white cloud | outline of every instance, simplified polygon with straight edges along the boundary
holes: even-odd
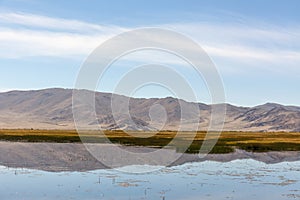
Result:
[[[165,25],[186,35],[195,40],[209,53],[213,55],[222,57],[243,58],[255,59],[269,61],[275,60],[279,58],[286,58],[295,59],[299,62],[298,56],[300,52],[300,28],[295,27],[282,29],[282,28],[269,25],[270,26],[258,27],[251,27],[238,24],[234,25],[230,24],[218,24],[196,23],[192,24],[189,23],[185,24],[171,24]]]
[[[29,56],[53,56],[64,57],[80,55],[87,55],[102,42],[111,37],[110,33],[98,35],[86,35],[63,32],[36,31],[26,30],[0,29],[0,57],[13,58],[17,58]]]
[[[21,13],[0,13],[0,26],[2,23],[2,28],[0,28],[0,58],[17,58],[31,56],[53,56],[62,57],[79,56],[77,55],[85,56],[89,54],[93,49],[106,40],[116,34],[126,30],[126,28],[115,26],[94,24],[81,21],[58,18],[52,18],[44,16]]]
[[[78,20],[74,20],[58,18],[53,18],[45,16],[36,15],[24,13],[0,13],[0,19],[1,23],[10,24],[14,24],[28,26],[32,27],[49,29],[60,30],[74,31],[85,32],[101,32],[105,33],[110,32],[117,32],[126,30],[116,26],[106,25],[101,25],[85,22],[80,21]]]
[[[214,56],[233,58],[240,59],[256,60],[257,61],[276,62],[279,60],[286,62],[289,61],[296,62],[300,62],[300,51],[278,50],[272,50],[268,51],[264,49],[254,48],[249,47],[224,45],[225,46],[208,46],[206,45],[202,47],[211,55]]]
[[[48,17],[23,13],[0,13],[0,24],[2,24],[2,28],[0,28],[0,58],[17,58],[29,56],[55,56],[59,57],[82,56],[86,56],[95,48],[100,44],[109,38],[125,30],[129,30],[131,28],[117,26],[101,25],[75,20]],[[297,27],[289,28],[282,30],[278,27],[271,26],[259,27],[247,27],[242,25],[220,24],[186,23],[188,24],[171,24],[159,25],[159,27],[165,27],[180,32],[189,36],[201,45],[212,58],[229,59],[239,62],[256,62],[272,64],[287,64],[293,67],[300,65],[300,31]],[[138,59],[148,61],[150,56],[146,56]]]
[[[192,23],[185,23],[183,24],[166,24],[165,26],[184,34],[196,41],[209,55],[215,62],[222,72],[236,73],[246,73],[250,70],[258,70],[265,69],[277,73],[288,72],[290,69],[290,73],[299,73],[300,57],[300,27],[296,25],[292,27],[279,27],[274,25],[258,23],[260,25],[255,25],[247,26],[243,24]]]

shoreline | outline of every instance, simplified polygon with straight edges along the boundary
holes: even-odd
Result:
[[[15,168],[22,168],[35,169],[52,172],[75,171],[88,171],[100,169],[110,169],[93,157],[87,150],[83,144],[65,143],[32,143],[10,142],[6,142],[0,141],[0,165]],[[253,159],[268,164],[284,162],[300,161],[300,151],[291,151],[255,153],[237,149],[233,153],[223,154],[209,154],[204,158],[199,158],[197,154],[183,154],[174,162],[169,166],[175,166],[190,162],[202,162],[207,161],[228,162],[239,159]],[[131,147],[123,147],[127,150],[137,153],[156,150],[148,147]],[[170,157],[171,156],[179,156],[174,150],[167,150],[160,155],[162,160]],[[100,145],[101,151],[110,155],[112,154],[110,147],[113,144],[93,144],[96,145]],[[126,162],[117,160],[118,167],[128,166],[128,163],[133,163],[136,161],[126,160]],[[144,164],[148,164],[146,159]]]

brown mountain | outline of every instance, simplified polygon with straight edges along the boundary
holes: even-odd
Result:
[[[95,107],[97,119],[89,120],[88,115],[88,110],[83,105],[78,108],[82,113],[82,117],[87,128],[99,125],[104,129],[152,130],[162,129],[169,130],[177,130],[180,123],[184,130],[192,130],[200,121],[200,129],[206,130],[210,120],[211,105],[199,103],[193,103],[169,97],[165,98],[153,98],[149,99],[139,98],[131,98],[124,96],[97,92],[95,95]],[[0,128],[29,128],[52,129],[74,129],[74,123],[72,105],[72,96],[73,90],[69,89],[55,89],[50,89],[31,91],[15,91],[0,93]],[[286,106],[270,103],[254,107],[237,107],[226,103],[226,119],[223,130],[242,131],[300,131],[300,107],[292,106]],[[94,93],[84,90],[77,91],[84,97]],[[129,109],[130,117],[124,112],[124,108],[128,107],[125,102],[129,102]],[[111,108],[112,99],[114,100],[114,113]],[[181,107],[185,107],[185,114],[181,113]],[[197,110],[198,107],[200,110],[200,116]]]

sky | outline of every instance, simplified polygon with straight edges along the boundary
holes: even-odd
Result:
[[[296,0],[255,0],[251,1],[229,0],[225,1],[219,0],[204,1],[200,0],[181,1],[171,0],[160,1],[132,0],[125,1],[78,0],[68,1],[46,0],[0,0],[0,91],[39,89],[56,87],[73,88],[83,63],[91,52],[105,41],[123,32],[145,27],[155,27],[164,28],[178,32],[190,38],[202,47],[214,63],[223,82],[227,102],[235,105],[246,106],[252,106],[272,102],[287,105],[300,105],[299,83],[300,79],[300,2]],[[198,77],[183,63],[173,56],[160,52],[147,51],[134,54],[121,60],[110,69],[99,83],[98,90],[112,93],[120,77],[134,66],[161,61],[165,65],[170,65],[186,78],[201,102],[210,103],[211,97],[204,80]],[[148,85],[134,92],[120,93],[137,97],[157,97],[172,96],[172,91],[153,85]],[[187,96],[183,99],[190,100]]]

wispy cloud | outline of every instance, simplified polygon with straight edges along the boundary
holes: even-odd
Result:
[[[0,15],[0,19],[1,23],[6,24],[8,25],[13,24],[21,25],[34,28],[40,28],[56,30],[61,31],[72,31],[88,33],[89,32],[95,32],[102,33],[123,31],[126,30],[122,28],[117,26],[109,25],[100,25],[71,19],[55,18],[44,16],[25,13],[1,13]]]
[[[112,33],[89,35],[79,34],[64,32],[35,31],[31,30],[0,29],[0,57],[9,58],[17,58],[29,56],[48,56],[67,57],[79,55],[87,55],[102,42],[112,36]]]
[[[170,24],[165,26],[173,28],[189,36],[205,48],[206,51],[212,55],[223,57],[230,57],[240,59],[240,58],[247,59],[254,59],[268,61],[272,61],[284,58],[295,59],[299,62],[300,44],[300,28],[287,28],[283,30],[278,27],[273,26],[257,27],[253,26],[251,27],[239,24],[219,24],[195,23],[191,24]]]
[[[52,18],[44,16],[21,13],[0,13],[0,25],[3,25],[0,29],[0,58],[17,58],[29,56],[47,56],[68,57],[72,57],[80,55],[85,56],[89,53],[101,43],[114,35],[126,30],[126,28],[108,25],[101,25],[89,23],[77,20],[73,20],[58,18]]]
[[[106,25],[102,25],[76,20],[65,19],[22,13],[0,13],[0,23],[2,27],[0,30],[0,58],[17,58],[29,56],[55,56],[59,57],[82,56],[86,56],[95,48],[100,44],[109,38],[125,30],[130,30],[130,27],[126,27]],[[211,57],[230,59],[234,61],[248,62],[252,61],[271,64],[276,63],[282,64],[287,63],[291,66],[299,66],[300,62],[300,28],[295,27],[282,30],[278,27],[273,26],[257,27],[256,26],[248,27],[243,25],[207,23],[188,23],[184,24],[163,24],[158,26],[173,29],[189,36],[201,45]],[[145,57],[146,60],[150,59]]]
[[[230,45],[226,45],[220,46],[222,45],[214,46],[204,45],[203,48],[212,55],[220,57],[224,57],[231,58],[241,59],[261,61],[271,62],[275,63],[279,60],[286,62],[289,61],[300,62],[300,51],[280,50],[271,49],[269,50],[264,49],[247,47],[243,46]]]

